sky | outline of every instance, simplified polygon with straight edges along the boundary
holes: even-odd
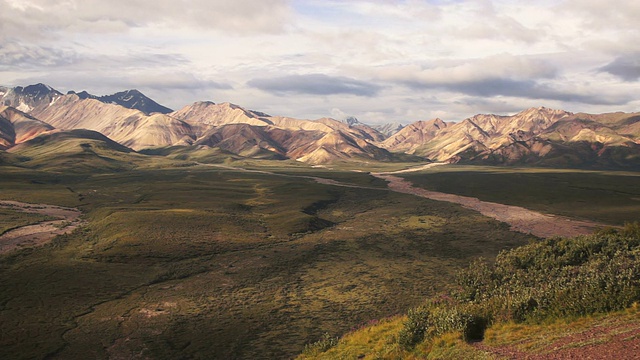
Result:
[[[542,106],[576,112],[640,112],[640,1],[618,0],[474,0],[350,0],[153,0],[0,0],[0,86],[23,86],[43,82],[63,92],[86,90],[95,95],[105,95],[128,89],[138,89],[165,106],[177,109],[197,101],[231,102],[251,110],[306,119],[357,117],[362,123],[377,124],[392,122],[407,123],[439,117],[446,121],[458,121],[478,113],[512,114],[527,108]]]

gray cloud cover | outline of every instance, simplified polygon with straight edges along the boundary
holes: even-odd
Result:
[[[635,81],[640,79],[640,54],[633,54],[629,55],[625,55],[618,57],[610,63],[600,68],[599,71],[609,73],[618,77],[626,81]]]
[[[476,81],[462,81],[454,83],[441,83],[407,82],[406,85],[415,89],[439,89],[473,96],[486,98],[498,96],[513,97],[537,100],[551,100],[567,102],[577,102],[586,104],[607,105],[620,105],[628,103],[632,98],[629,96],[604,96],[601,94],[587,94],[556,89],[552,86],[546,84],[542,84],[537,81],[531,79],[527,80],[523,80],[504,78],[490,78]]]
[[[367,122],[408,121],[437,117],[455,121],[479,112],[508,111],[543,105],[577,112],[640,111],[640,98],[634,98],[640,78],[640,66],[636,60],[640,51],[639,2],[624,0],[548,0],[544,2],[483,0],[428,1],[340,0],[191,0],[114,0],[109,2],[96,0],[0,0],[0,85],[24,85],[42,81],[61,90],[86,90],[103,95],[135,86],[165,105],[176,107],[198,100],[228,101],[274,114],[311,118],[330,115],[334,108]]]
[[[382,88],[378,85],[367,82],[339,76],[330,76],[322,74],[308,74],[304,75],[291,75],[269,78],[263,78],[250,80],[247,84],[252,87],[268,92],[279,94],[301,94],[324,95],[347,94],[369,97],[377,95]]]
[[[33,69],[35,68],[68,66],[77,63],[78,59],[78,54],[74,51],[67,50],[56,48],[49,46],[29,45],[20,43],[15,41],[8,41],[4,43],[0,43],[0,69],[7,68]]]

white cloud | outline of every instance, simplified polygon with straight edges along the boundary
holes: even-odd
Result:
[[[530,58],[523,56],[515,56],[508,54],[500,54],[478,59],[450,60],[437,61],[432,64],[423,65],[415,64],[400,66],[383,67],[375,71],[379,77],[384,80],[415,84],[456,84],[498,79],[522,80],[529,79],[552,78],[556,76],[558,69],[552,64],[543,60]]]
[[[587,111],[640,110],[634,98],[639,80],[635,57],[640,51],[640,27],[636,25],[640,10],[640,3],[632,1],[560,0],[525,1],[521,0],[235,0],[112,1],[84,0],[0,0],[0,76],[7,84],[26,85],[30,82],[47,82],[64,90],[90,90],[102,95],[135,86],[167,106],[178,107],[197,100],[227,101],[272,114],[311,118],[341,114],[353,115],[366,122],[411,121],[439,116],[446,120],[458,120],[479,112],[515,112],[527,106],[545,106]]]
[[[167,0],[145,1],[115,0],[106,1],[98,0],[69,0],[57,2],[46,0],[1,0],[3,10],[0,16],[4,36],[10,37],[35,36],[51,36],[53,32],[60,36],[64,34],[90,32],[122,32],[136,27],[159,26],[165,27],[192,28],[203,30],[215,30],[225,34],[237,34],[244,35],[269,32],[273,33],[282,31],[291,16],[287,0],[263,0],[259,1],[245,0]]]

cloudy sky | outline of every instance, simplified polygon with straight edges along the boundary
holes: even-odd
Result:
[[[44,82],[63,92],[86,90],[99,96],[135,87],[164,105],[176,109],[198,100],[232,103],[271,114],[307,118],[357,116],[361,121],[374,124],[396,121],[404,123],[438,117],[448,121],[458,121],[477,113],[511,114],[529,107],[543,106],[585,112],[640,111],[640,1],[621,0],[477,0],[350,0],[153,0],[0,0],[0,84],[12,86]]]

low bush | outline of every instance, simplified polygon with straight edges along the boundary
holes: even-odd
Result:
[[[402,330],[398,333],[398,342],[400,346],[406,349],[411,348],[421,341],[423,341],[430,326],[430,310],[425,306],[412,309],[410,309],[407,314],[407,320],[404,322]]]
[[[449,302],[432,302],[424,306],[408,311],[407,318],[398,336],[398,343],[405,349],[410,349],[426,339],[431,339],[447,333],[457,332],[461,333],[464,341],[477,341],[483,338],[488,321],[484,316],[480,314],[477,306],[466,304],[453,304]]]
[[[482,259],[475,261],[467,268],[457,274],[458,287],[452,297],[444,296],[448,301],[432,300],[426,305],[410,311],[398,338],[399,345],[408,350],[426,339],[431,339],[446,333],[458,332],[467,341],[482,340],[486,327],[495,322],[535,322],[615,311],[626,308],[640,300],[640,226],[637,222],[620,229],[605,229],[590,236],[582,236],[571,239],[558,238],[545,240],[500,253],[492,265]]]

